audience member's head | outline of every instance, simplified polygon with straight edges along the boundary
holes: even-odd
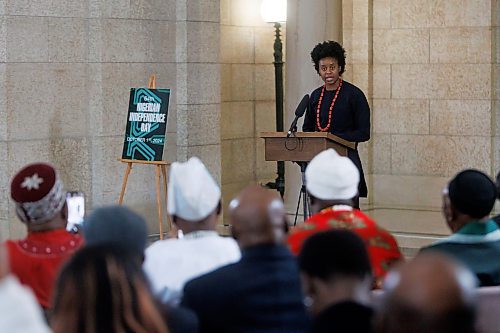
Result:
[[[298,258],[305,295],[312,301],[310,308],[311,312],[315,315],[331,305],[339,302],[348,300],[363,303],[368,302],[372,279],[370,260],[363,240],[353,232],[346,230],[332,230],[314,234],[305,241]]]
[[[131,253],[142,261],[144,257],[144,253],[147,243],[147,228],[146,223],[143,217],[129,209],[123,206],[109,206],[95,209],[84,221],[83,230],[84,237],[88,246],[103,244],[111,244],[129,249]]]
[[[287,228],[284,205],[280,197],[276,192],[268,190],[256,185],[252,185],[247,187],[235,198],[229,203],[229,214],[232,226],[233,235],[242,249],[252,246],[266,244],[280,244],[284,242]]]
[[[14,177],[11,182],[11,197],[16,206],[16,213],[20,220],[27,225],[28,231],[35,231],[50,230],[62,228],[66,228],[67,222],[66,193],[63,188],[63,184],[57,172],[53,166],[43,163],[37,163],[24,166]]]
[[[389,273],[384,283],[386,293],[381,305],[381,315],[379,323],[379,332],[393,333],[419,332],[432,333],[474,333],[475,311],[475,298],[476,280],[473,274],[466,268],[443,254],[427,252],[419,255],[414,259],[401,266],[396,270]]]
[[[314,157],[307,166],[305,174],[306,182],[306,188],[310,196],[311,208],[312,212],[315,213],[326,207],[338,204],[353,205],[353,200],[358,196],[358,185],[360,178],[358,169],[349,158],[340,156],[334,149],[328,149],[323,151]]]
[[[140,265],[133,261],[123,248],[105,245],[83,247],[67,263],[63,268],[58,279],[54,300],[54,309],[50,320],[54,333],[84,333],[88,332],[99,333],[140,332],[163,333],[168,332],[164,322],[149,291],[147,282]]]
[[[219,187],[202,162],[196,157],[192,157],[185,163],[175,162],[171,165],[168,186],[168,198],[167,209],[177,227],[185,233],[197,230],[215,230],[218,217],[221,211],[221,192]]]
[[[469,169],[460,172],[451,180],[443,192],[443,213],[450,228],[454,232],[472,220],[479,220],[488,217],[495,203],[497,196],[497,192],[495,184],[487,175],[480,171]]]

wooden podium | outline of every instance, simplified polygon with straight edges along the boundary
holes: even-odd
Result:
[[[347,156],[347,148],[356,149],[356,143],[348,141],[329,133],[323,132],[297,132],[288,137],[286,132],[262,132],[260,137],[265,139],[265,161],[283,161],[306,162],[310,161],[317,154],[325,149],[332,148],[341,156]]]
[[[304,222],[310,215],[310,205],[308,195],[306,189],[305,170],[308,162],[321,151],[332,148],[341,156],[347,156],[347,148],[356,149],[356,143],[345,140],[337,136],[324,132],[297,132],[293,133],[289,136],[284,132],[262,132],[260,137],[265,139],[265,161],[292,161],[297,163],[301,167],[302,180],[302,184],[296,210],[294,225],[296,225],[301,199],[302,197]]]

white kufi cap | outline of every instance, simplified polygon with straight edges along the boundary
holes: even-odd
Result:
[[[221,198],[221,192],[219,187],[202,162],[196,157],[192,157],[186,163],[175,162],[171,165],[168,186],[168,198],[167,207],[168,213],[189,221],[200,221],[204,219],[215,210],[219,203]]]
[[[327,200],[346,200],[354,198],[358,191],[358,185],[360,178],[358,169],[348,157],[342,157],[333,149],[327,149],[314,157],[307,166],[305,173],[306,183],[306,187],[309,193],[318,199]]]

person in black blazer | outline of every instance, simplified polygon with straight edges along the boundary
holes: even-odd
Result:
[[[358,188],[359,196],[355,198],[354,207],[359,209],[359,197],[368,197],[368,190],[360,157],[357,149],[358,143],[368,141],[370,137],[370,108],[367,100],[362,90],[353,84],[342,79],[346,64],[346,58],[345,49],[336,41],[325,41],[316,45],[311,52],[311,59],[314,64],[314,68],[325,84],[310,93],[309,105],[305,115],[302,131],[307,132],[328,132],[348,141],[356,142],[356,149],[347,149],[347,155],[359,170],[360,178]]]
[[[218,332],[245,333],[296,333],[307,332],[309,321],[303,302],[299,273],[296,260],[284,244],[287,228],[283,203],[275,193],[258,186],[250,186],[243,190],[229,205],[233,233],[242,251],[242,257],[239,262],[225,266],[205,275],[190,281],[185,285],[183,299],[181,304],[195,311],[199,319],[200,333]]]

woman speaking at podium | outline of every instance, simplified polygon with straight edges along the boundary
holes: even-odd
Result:
[[[364,93],[357,87],[341,78],[345,70],[345,51],[341,45],[334,41],[326,41],[315,46],[311,53],[311,58],[317,72],[325,84],[316,89],[310,94],[309,105],[305,117],[303,127],[303,132],[328,132],[348,141],[357,143],[368,141],[370,137],[370,109]],[[358,168],[360,173],[360,179],[358,190],[360,197],[367,197],[367,187],[360,158],[357,149],[348,148],[348,156]],[[355,201],[355,208],[359,208],[359,197]]]

